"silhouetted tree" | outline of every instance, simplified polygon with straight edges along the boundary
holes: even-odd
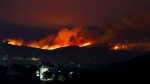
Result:
[[[27,74],[31,76],[35,76],[36,74],[37,69],[38,71],[38,67],[34,65],[29,65],[29,67],[27,69]]]
[[[6,76],[6,68],[2,65],[0,65],[0,77]]]
[[[48,71],[47,71],[43,73],[43,76],[46,80],[51,77],[51,73]]]

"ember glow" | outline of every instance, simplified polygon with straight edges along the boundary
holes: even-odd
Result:
[[[21,39],[7,39],[8,43],[8,44],[21,46],[23,45],[23,40]],[[4,40],[4,42],[5,42],[5,41]]]
[[[73,46],[77,46],[82,47],[91,45],[93,42],[93,41],[87,38],[85,38],[83,33],[81,34],[80,35],[81,31],[81,28],[80,27],[76,27],[74,28],[69,30],[68,28],[62,28],[58,33],[56,36],[52,35],[49,35],[42,39],[38,41],[31,41],[26,43],[21,39],[7,39],[8,43],[8,44],[21,46],[25,46],[37,48],[51,50],[56,49],[62,47]]]
[[[90,43],[85,43],[82,45],[79,46],[82,47],[87,46],[93,44],[89,42]]]
[[[116,50],[120,47],[117,46],[115,46],[114,49]]]
[[[116,45],[118,44],[114,45],[115,46],[111,47],[111,49],[116,50],[128,50],[128,49],[133,47],[130,45],[125,44],[127,45],[123,44],[125,45],[121,44],[123,45]]]

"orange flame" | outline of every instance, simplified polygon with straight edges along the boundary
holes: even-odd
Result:
[[[86,38],[85,38],[83,34],[79,34],[81,33],[81,29],[80,27],[76,27],[74,28],[69,30],[68,28],[62,28],[58,33],[56,36],[52,35],[47,36],[44,38],[38,41],[31,41],[27,43],[24,43],[23,40],[19,39],[10,39],[6,40],[8,41],[8,44],[16,45],[21,46],[25,46],[37,48],[51,50],[56,49],[61,47],[72,46],[77,46],[82,47],[91,45],[93,42],[90,40]]]
[[[112,47],[111,48],[111,49],[116,50],[125,50],[129,48],[127,45],[116,45]]]
[[[13,39],[7,39],[8,43],[8,44],[21,46],[23,45],[23,40],[21,39],[15,39],[17,40]]]
[[[114,47],[115,51],[116,50],[120,48],[117,46]]]
[[[89,42],[87,43],[85,43],[79,46],[82,47],[87,46],[93,44]]]

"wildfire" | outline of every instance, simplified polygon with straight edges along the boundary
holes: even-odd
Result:
[[[17,40],[13,39],[7,39],[8,43],[8,44],[15,45],[22,46],[23,42],[22,39],[15,39]]]
[[[63,47],[72,46],[70,44],[62,45],[57,44],[55,45],[50,46],[48,45],[39,45],[33,44],[27,45],[29,44],[25,45],[24,43],[24,45],[20,42],[16,40],[12,39],[13,40],[9,39],[8,42],[8,44],[21,46],[25,46],[37,48],[49,50],[52,50]],[[76,46],[83,47],[88,46],[92,44],[92,42],[88,42],[86,43],[74,44]]]
[[[82,47],[87,46],[93,44],[90,42],[86,43],[85,43],[79,46]]]
[[[111,48],[111,49],[116,50],[123,50],[128,49],[128,46],[126,45],[116,45],[112,47]]]
[[[85,38],[83,34],[79,34],[81,33],[81,28],[77,28],[79,27],[75,28],[74,28],[70,30],[68,28],[64,28],[60,30],[56,36],[53,35],[49,35],[42,39],[38,41],[31,41],[26,43],[21,39],[7,39],[8,43],[8,44],[21,46],[25,46],[37,48],[49,50],[58,49],[56,48],[71,46],[77,46],[82,47],[91,45],[93,42],[90,40],[86,38]]]
[[[117,46],[114,47],[115,51],[116,50],[120,48]]]

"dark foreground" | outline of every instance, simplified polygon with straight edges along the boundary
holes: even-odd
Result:
[[[34,72],[38,68],[34,66],[33,66],[29,68],[23,68],[22,66],[22,69],[16,65],[13,66],[14,69],[14,67],[17,68],[20,72],[21,73],[11,75],[13,74],[7,72],[5,71],[6,67],[2,66],[0,68],[0,84],[71,84],[88,83],[92,83],[90,84],[98,83],[96,84],[105,83],[116,83],[120,84],[125,83],[137,83],[142,82],[142,84],[150,84],[150,52],[142,56],[140,56],[131,60],[130,60],[123,62],[116,63],[109,66],[108,67],[95,70],[85,70],[85,69],[80,71],[79,69],[77,70],[81,73],[77,75],[71,75],[74,77],[71,79],[67,79],[67,75],[65,79],[65,74],[63,75],[64,77],[63,81],[61,81],[56,78],[52,81],[46,81],[44,82],[40,81],[39,77],[36,77]],[[44,76],[48,78],[48,75],[46,75]],[[13,71],[9,71],[11,72],[13,73]]]

